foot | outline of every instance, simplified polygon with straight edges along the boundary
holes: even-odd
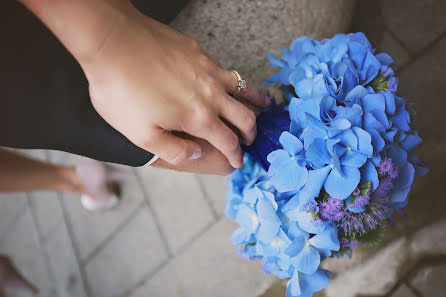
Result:
[[[86,162],[76,165],[75,169],[81,185],[81,202],[84,208],[90,211],[101,211],[108,210],[118,205],[120,192],[119,187],[116,181],[130,178],[132,175],[130,171],[114,168],[100,162],[94,160],[90,160]]]
[[[17,269],[10,259],[10,258],[4,255],[0,255],[0,297],[4,292],[4,288],[8,287],[11,288],[16,288],[29,293],[36,295],[39,293],[39,290],[22,275]]]

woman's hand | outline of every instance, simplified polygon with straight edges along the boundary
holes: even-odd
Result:
[[[128,0],[20,0],[48,26],[80,63],[88,79],[92,103],[100,115],[112,126],[138,146],[160,156],[160,158],[173,165],[200,158],[204,151],[196,139],[180,137],[175,132],[182,132],[194,137],[206,140],[226,157],[230,165],[235,168],[241,166],[243,153],[239,144],[239,135],[245,144],[250,144],[256,136],[256,118],[252,111],[230,96],[236,89],[236,76],[231,72],[223,69],[219,63],[205,52],[195,40],[139,13]],[[240,92],[236,99],[261,107],[268,106],[270,99],[249,83],[248,87]]]
[[[200,158],[203,153],[203,148],[198,141],[178,136],[171,131],[180,131],[205,140],[220,151],[228,160],[232,167],[237,168],[241,166],[243,153],[239,144],[239,137],[229,126],[239,133],[245,144],[251,144],[256,135],[256,117],[252,111],[230,96],[236,89],[236,77],[232,72],[223,69],[219,63],[205,52],[195,40],[164,25],[142,15],[134,9],[128,9],[119,16],[92,56],[80,61],[89,81],[91,100],[98,113],[111,125],[138,146],[158,155],[164,160],[174,165],[178,165],[186,160]],[[260,92],[252,85],[248,83],[248,87],[240,92],[238,98],[262,107],[268,106],[270,100],[264,92]]]
[[[189,172],[201,174],[209,174],[227,176],[235,170],[228,162],[225,156],[209,143],[205,140],[185,135],[182,137],[190,138],[201,146],[202,150],[202,157],[199,159],[191,160],[187,160],[175,165],[169,163],[161,159],[159,159],[152,164],[152,166],[179,171]],[[254,112],[257,117],[259,115],[263,108],[251,104],[247,102],[243,103]]]

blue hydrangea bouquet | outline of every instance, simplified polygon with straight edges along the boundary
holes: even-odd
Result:
[[[422,141],[415,129],[405,100],[395,94],[398,82],[394,75],[392,58],[386,53],[376,54],[364,33],[338,34],[332,38],[319,41],[303,37],[296,38],[289,48],[282,48],[282,58],[269,54],[271,65],[282,69],[266,82],[273,83],[282,90],[285,103],[274,103],[257,117],[258,135],[253,145],[247,147],[243,167],[232,174],[224,213],[241,226],[232,235],[232,243],[239,247],[240,256],[261,260],[264,272],[273,274],[282,279],[288,279],[286,297],[306,297],[327,287],[331,273],[319,267],[325,258],[350,255],[356,246],[375,242],[380,238],[385,221],[393,222],[393,212],[403,213],[414,176],[427,173],[427,168],[417,156],[414,149]]]

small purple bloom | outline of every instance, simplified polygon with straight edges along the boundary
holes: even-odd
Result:
[[[338,221],[342,220],[345,215],[348,212],[344,211],[342,211],[338,212],[338,213],[334,215],[334,221],[338,222]]]
[[[395,178],[394,180],[391,176],[386,176],[380,181],[379,185],[373,194],[374,197],[381,198],[387,196],[389,193],[394,187]]]
[[[305,211],[317,214],[319,211],[319,207],[316,201],[310,201],[312,202],[308,202],[305,206],[304,209]]]
[[[398,167],[392,160],[392,159],[386,157],[386,158],[383,159],[378,166],[380,171],[380,175],[387,175],[395,179],[398,177]]]
[[[353,248],[357,247],[359,244],[359,242],[355,240],[350,240],[346,238],[341,238],[340,243],[341,243],[341,247],[344,248],[348,247]]]
[[[341,200],[336,199],[330,197],[327,202],[322,202],[319,207],[320,211],[320,214],[323,219],[333,221],[339,221],[344,215],[344,211],[343,213],[342,209],[344,206],[344,202]]]
[[[357,188],[353,191],[353,195],[358,196],[359,196],[361,191],[359,190],[361,189]]]
[[[366,196],[358,196],[354,201],[353,206],[359,208],[359,207],[363,207],[367,205],[368,204],[370,200],[370,196],[368,195]]]
[[[344,202],[341,200],[340,200],[330,197],[328,200],[328,202],[332,208],[333,207],[336,211],[338,211],[344,206]]]

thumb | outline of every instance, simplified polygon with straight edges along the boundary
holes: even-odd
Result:
[[[151,152],[157,155],[162,159],[170,163],[171,164],[176,165],[186,160],[192,159],[196,159],[200,158],[202,154],[202,150],[199,144],[189,139],[186,139],[175,135],[168,131],[160,129],[158,133],[160,135],[155,135],[154,142],[147,149]]]

